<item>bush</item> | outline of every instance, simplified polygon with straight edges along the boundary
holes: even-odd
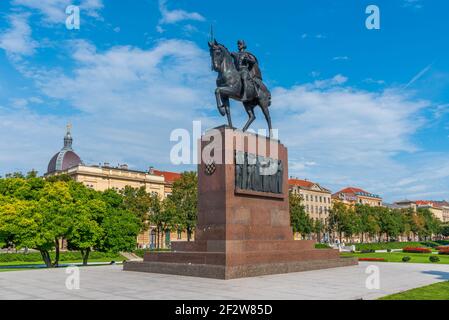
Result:
[[[403,249],[403,252],[408,253],[431,253],[432,251],[432,250],[428,248],[412,247],[407,247]]]
[[[404,256],[402,259],[403,262],[409,262],[411,259],[412,258],[408,256]]]
[[[320,243],[316,243],[315,246],[316,249],[331,249],[331,247],[327,244]]]
[[[426,242],[421,242],[421,244],[427,247],[433,248],[439,246],[440,244],[436,242],[430,241],[424,241]]]
[[[393,252],[392,251],[392,249],[388,248],[387,251],[389,253]]]
[[[360,251],[362,252],[360,253],[375,253],[375,250],[373,249],[365,249]]]
[[[439,257],[435,256],[430,256],[429,258],[430,262],[435,263],[439,262],[440,261]]]
[[[133,251],[134,254],[142,258],[143,258],[145,253],[148,252],[167,252],[172,250],[170,249],[137,249]]]

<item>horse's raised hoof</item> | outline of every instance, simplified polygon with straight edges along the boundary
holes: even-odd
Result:
[[[219,107],[218,106],[219,113],[223,116],[227,115],[226,114],[225,107],[223,106]]]

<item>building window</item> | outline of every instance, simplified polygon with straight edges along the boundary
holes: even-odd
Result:
[[[182,232],[183,231],[179,230],[177,232],[177,239],[180,240],[182,239]]]
[[[308,199],[308,195],[306,193],[306,201],[310,200]]]

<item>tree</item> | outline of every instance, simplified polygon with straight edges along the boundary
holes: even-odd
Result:
[[[338,234],[340,243],[342,242],[343,234],[345,234],[345,236],[349,236],[353,234],[355,230],[354,226],[350,225],[354,222],[351,221],[351,217],[356,217],[350,212],[354,210],[349,208],[344,204],[340,202],[335,202],[330,210],[328,218],[328,223],[327,223],[329,231],[332,235],[335,231]]]
[[[359,230],[361,234],[361,242],[365,242],[365,235],[371,238],[373,238],[378,234],[380,230],[375,208],[370,206],[366,205],[357,204],[355,208],[356,213],[360,216],[360,225]]]
[[[82,256],[83,265],[87,265],[89,256],[91,251],[103,238],[104,232],[100,225],[107,208],[105,201],[102,198],[100,193],[84,186],[83,184],[72,181],[68,181],[68,186],[73,200],[68,210],[69,212],[67,222],[69,226],[65,235],[70,250],[79,250]]]
[[[125,188],[119,193],[123,198],[123,204],[122,202],[123,209],[133,213],[140,221],[140,231],[143,232],[148,230],[149,226],[148,224],[149,220],[149,215],[153,199],[151,194],[147,193],[145,187],[137,188],[133,188],[129,186],[125,186]]]
[[[90,214],[83,209],[81,209],[82,212],[78,212],[75,219],[73,219],[67,236],[68,244],[68,248],[71,250],[78,250],[81,252],[83,263],[83,265],[87,265],[90,252],[91,252],[92,248],[96,246],[102,238],[103,234],[103,230],[98,224],[95,220],[91,219]]]
[[[406,213],[408,222],[410,225],[410,229],[414,236],[414,238],[418,237],[423,234],[425,226],[425,221],[423,216],[417,212],[416,212],[411,209]]]
[[[64,234],[66,226],[64,218],[67,205],[71,200],[68,190],[63,183],[51,184],[46,182],[40,178],[36,178],[31,175],[28,179],[24,178],[19,175],[16,175],[6,179],[1,179],[0,188],[0,193],[4,196],[3,203],[0,204],[0,225],[1,233],[8,238],[10,242],[18,248],[34,248],[40,252],[45,263],[49,267],[57,265],[59,257],[58,250],[54,262],[51,262],[50,251],[53,250],[58,242],[57,239]]]
[[[343,226],[342,224],[344,234],[346,238],[352,242],[353,240],[353,236],[359,233],[360,233],[361,227],[361,218],[356,212],[353,208],[349,207],[346,211],[343,217]]]
[[[317,236],[317,242],[321,242],[321,238],[322,232],[323,232],[325,227],[325,223],[320,219],[316,218],[318,219],[314,219],[313,226],[313,231]]]
[[[172,193],[169,197],[169,202],[167,205],[171,214],[173,211],[176,216],[175,220],[180,228],[187,231],[187,235],[188,241],[191,241],[191,237],[197,222],[197,211],[198,193],[197,189],[198,183],[197,172],[185,172],[181,174],[180,179],[176,180],[173,185]]]
[[[127,251],[132,251],[136,248],[137,242],[137,237],[140,232],[140,220],[132,213],[122,209],[108,211],[101,223],[101,227],[103,231],[103,237],[100,242],[95,248],[99,251],[116,253],[122,251],[129,252]]]
[[[181,217],[181,214],[177,214],[178,209],[171,198],[167,198],[162,201],[157,194],[153,194],[151,198],[150,220],[156,227],[156,235],[157,237],[156,246],[158,249],[162,247],[164,233],[171,229],[174,224],[177,217]]]
[[[424,222],[424,226],[422,230],[421,229],[421,234],[420,236],[427,240],[428,238],[432,239],[433,235],[436,235],[440,233],[441,228],[441,224],[440,220],[436,218],[432,212],[429,209],[425,208],[420,208],[419,210],[418,208],[418,213],[422,218]]]
[[[108,190],[102,193],[102,198],[105,202],[106,206],[106,210],[99,220],[99,224],[103,230],[103,237],[100,242],[95,246],[97,250],[105,252],[112,252],[116,253],[122,251],[131,251],[135,249],[138,235],[140,232],[142,225],[141,217],[134,212],[125,209],[126,205],[123,204],[124,200],[122,196],[113,190]]]
[[[291,225],[293,229],[293,232],[301,234],[303,238],[313,232],[313,221],[305,211],[305,207],[302,203],[302,198],[298,195],[291,192],[289,194],[290,217],[291,221]]]
[[[378,212],[379,230],[380,235],[378,236],[380,240],[383,234],[387,235],[386,236],[386,240],[389,241],[393,238],[396,238],[400,234],[401,230],[401,218],[399,214],[395,211],[390,210],[389,208],[383,207],[376,207],[376,211]]]
[[[442,225],[441,230],[441,235],[445,237],[449,237],[449,224],[444,224],[446,225]]]
[[[123,197],[116,192],[111,190],[100,193],[72,180],[60,179],[45,180],[41,178],[36,178],[34,174],[29,174],[26,178],[17,174],[0,180],[0,245],[12,244],[17,248],[33,248],[40,252],[43,260],[47,267],[58,267],[60,240],[67,239],[69,249],[80,250],[85,265],[92,249],[106,251],[131,250],[135,248],[137,235],[141,226],[139,218],[132,212],[124,208]],[[53,250],[57,251],[53,262],[50,254]]]

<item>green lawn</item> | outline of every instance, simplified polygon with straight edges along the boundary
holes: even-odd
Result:
[[[402,258],[406,256],[410,257],[412,259],[408,263],[431,263],[428,258],[431,256],[435,256],[439,257],[440,261],[438,264],[449,264],[449,255],[426,254],[412,253],[392,252],[390,253],[343,253],[340,255],[344,256],[362,258],[382,258],[386,259],[386,262],[402,262]]]
[[[0,266],[22,265],[41,265],[45,263],[43,261],[33,262],[15,261],[11,261],[13,262],[0,262]],[[109,262],[113,261],[117,262],[121,262],[126,259],[122,256],[120,255],[118,256],[109,258],[91,259],[88,260],[88,263],[95,262]],[[72,260],[68,261],[60,261],[60,264],[81,263],[82,263],[82,260]]]
[[[26,261],[12,261],[8,262],[0,262],[0,266],[25,266],[42,265],[45,263],[42,261],[34,261],[30,262]],[[125,258],[119,254],[118,255],[109,257],[97,258],[93,259],[89,259],[88,263],[97,262],[109,262],[114,261],[118,263],[122,262]],[[12,269],[4,268],[6,269],[0,268],[0,272],[7,272],[27,270],[31,270],[34,268],[10,268]],[[75,260],[61,261],[60,262],[61,265],[70,264],[78,264],[82,263],[82,260],[74,259]]]
[[[27,270],[25,269],[0,269],[0,272],[7,272],[18,271]]]
[[[379,299],[380,300],[449,300],[449,281],[445,282],[442,282],[427,286],[419,288],[414,289],[400,293],[387,296]]]

